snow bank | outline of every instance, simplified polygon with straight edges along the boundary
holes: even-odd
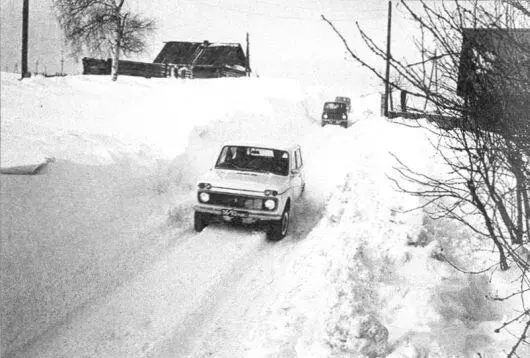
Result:
[[[281,292],[277,299],[262,312],[263,322],[254,328],[247,338],[247,356],[260,357],[294,356],[303,357],[355,356],[364,357],[421,357],[502,356],[515,342],[507,332],[495,333],[512,309],[510,304],[495,303],[486,298],[508,282],[498,276],[493,282],[486,275],[469,275],[456,270],[446,262],[446,258],[463,267],[489,267],[496,257],[485,250],[484,243],[470,238],[471,232],[453,223],[432,221],[420,211],[403,212],[420,204],[416,199],[394,190],[387,177],[395,163],[389,151],[423,171],[443,173],[443,168],[435,157],[429,141],[430,132],[387,122],[377,117],[368,117],[355,125],[355,133],[342,149],[351,152],[351,161],[346,163],[348,174],[327,205],[323,218],[287,261],[293,262],[283,270],[285,277],[271,291]],[[522,348],[522,356],[529,352]]]
[[[114,84],[105,76],[72,76],[61,78],[33,78],[19,82],[14,74],[2,73],[1,92],[3,126],[2,131],[2,166],[24,163],[40,157],[57,157],[88,164],[107,164],[117,156],[135,154],[141,155],[152,154],[158,158],[171,159],[183,151],[187,143],[188,134],[194,127],[218,120],[234,112],[267,112],[269,106],[266,100],[266,96],[288,99],[299,94],[300,89],[292,82],[277,80],[262,81],[244,78],[240,79],[196,80],[187,82],[162,79],[143,79],[123,76]]]

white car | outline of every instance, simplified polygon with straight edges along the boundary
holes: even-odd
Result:
[[[280,240],[286,236],[295,202],[303,193],[305,186],[301,148],[297,145],[274,144],[274,145],[234,143],[223,145],[215,166],[198,182],[197,201],[194,217],[194,227],[197,232],[201,232],[213,219],[220,219],[224,221],[245,223],[264,222],[267,227],[267,236],[269,240]]]

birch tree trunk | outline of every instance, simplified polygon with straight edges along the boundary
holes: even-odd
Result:
[[[116,81],[118,76],[119,64],[120,53],[121,43],[121,24],[119,24],[118,29],[116,32],[116,38],[113,53],[111,71],[112,81]]]
[[[123,32],[127,15],[122,19],[121,14],[122,7],[125,1],[126,0],[120,0],[116,7],[115,11],[116,27],[116,35],[114,47],[113,51],[113,55],[111,71],[112,81],[116,81],[118,76],[119,66],[119,61],[122,42]]]

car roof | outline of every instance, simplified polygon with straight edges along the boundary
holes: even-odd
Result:
[[[252,147],[261,148],[274,149],[286,151],[291,151],[296,149],[301,146],[295,143],[287,141],[273,140],[267,140],[265,141],[235,141],[225,142],[222,146],[237,146]]]

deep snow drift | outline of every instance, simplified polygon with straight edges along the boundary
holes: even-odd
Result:
[[[396,191],[388,178],[395,163],[389,151],[423,171],[442,172],[428,140],[433,133],[388,122],[377,115],[379,94],[351,93],[344,89],[304,88],[291,81],[260,79],[228,79],[185,82],[121,77],[117,84],[104,77],[37,78],[22,82],[2,73],[2,167],[34,163],[51,156],[56,159],[41,176],[1,176],[2,251],[1,255],[2,355],[55,357],[60,356],[268,356],[272,357],[383,356],[402,357],[501,356],[514,340],[508,333],[492,333],[513,314],[511,302],[493,303],[483,297],[505,289],[510,273],[488,277],[459,273],[441,258],[441,253],[462,267],[475,262],[477,269],[496,258],[465,230],[451,223],[430,221],[421,211],[402,212],[418,205],[417,200]],[[221,143],[235,138],[255,140],[266,137],[292,139],[302,144],[308,189],[296,213],[290,235],[278,244],[266,243],[263,233],[251,228],[212,226],[197,235],[190,227],[196,177],[211,166]],[[321,104],[337,95],[351,95],[354,109],[349,129],[319,126]]]

